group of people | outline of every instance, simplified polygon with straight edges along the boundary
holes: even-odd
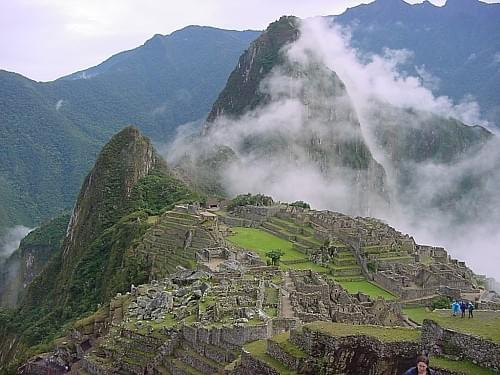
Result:
[[[466,311],[468,311],[468,318],[473,318],[473,312],[475,308],[474,304],[473,303],[469,301],[468,303],[464,301],[459,302],[455,300],[451,305],[452,315],[457,316],[461,311],[461,318],[465,318]]]

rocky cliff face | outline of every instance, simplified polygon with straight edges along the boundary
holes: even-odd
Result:
[[[265,32],[251,44],[248,50],[240,56],[238,63],[234,70],[232,71],[224,88],[213,105],[211,112],[208,116],[205,131],[209,129],[216,118],[223,115],[237,117],[241,115],[246,111],[254,108],[268,98],[260,92],[259,85],[262,80],[271,70],[275,66],[283,62],[283,57],[280,52],[281,48],[287,44],[296,40],[299,34],[298,27],[299,18],[293,17],[283,17],[278,21],[271,23]]]

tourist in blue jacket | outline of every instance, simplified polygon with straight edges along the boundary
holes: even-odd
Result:
[[[416,366],[411,368],[406,371],[403,375],[433,375],[436,373],[431,369],[429,367],[429,361],[427,357],[423,355],[421,355],[417,357],[416,362]]]

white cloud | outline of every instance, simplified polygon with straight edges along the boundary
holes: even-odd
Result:
[[[29,228],[21,225],[18,225],[13,227],[6,230],[4,235],[0,239],[0,257],[4,257],[8,256],[18,248],[20,242],[29,232],[33,230],[33,228]]]
[[[353,170],[332,166],[332,162],[311,157],[310,146],[303,143],[311,140],[311,131],[318,136],[318,144],[327,141],[330,129],[351,129],[344,135],[340,132],[334,133],[334,138],[339,136],[356,137],[352,124],[359,118],[364,136],[373,153],[384,166],[388,174],[387,191],[391,192],[391,208],[376,203],[371,214],[384,218],[399,229],[414,235],[418,242],[446,246],[452,255],[464,259],[479,272],[485,272],[500,278],[499,272],[491,264],[498,264],[498,252],[494,252],[498,235],[494,225],[500,220],[500,214],[488,208],[500,206],[499,196],[500,176],[490,171],[500,170],[500,152],[493,152],[500,147],[492,145],[484,148],[476,157],[459,160],[450,165],[426,163],[412,165],[414,177],[410,190],[398,192],[397,173],[372,136],[373,127],[377,126],[384,107],[379,103],[387,103],[394,107],[393,113],[383,114],[398,126],[417,126],[433,113],[445,116],[456,116],[475,123],[481,122],[477,105],[471,100],[456,104],[446,97],[436,97],[424,84],[422,79],[398,73],[398,65],[411,58],[411,52],[386,50],[383,56],[360,56],[358,52],[350,47],[348,34],[336,27],[330,28],[320,19],[303,21],[300,39],[285,49],[289,60],[304,67],[319,60],[338,74],[346,86],[349,96],[339,98],[324,93],[329,89],[310,81],[312,77],[286,74],[282,69],[276,69],[261,85],[261,90],[271,98],[270,103],[247,113],[237,120],[219,118],[208,136],[192,147],[192,133],[186,138],[189,152],[193,155],[193,149],[203,152],[217,144],[229,145],[239,157],[223,171],[222,182],[231,194],[251,192],[269,194],[277,199],[286,201],[305,200],[318,209],[330,209],[358,214],[375,196],[368,195],[365,202],[359,200],[359,193],[367,189],[352,181],[362,181],[364,177]],[[456,186],[471,177],[481,176],[482,184],[468,194],[463,194],[454,212],[435,203],[442,196],[457,190]],[[325,109],[329,120],[308,117],[309,108],[303,101],[304,96]],[[405,117],[406,124],[396,114],[413,108],[414,117]],[[452,212],[462,213],[465,221],[458,223]],[[179,141],[175,146],[177,155],[184,153]],[[258,139],[263,142],[257,147],[251,146],[253,141]],[[325,73],[321,73],[322,82],[327,81]]]
[[[80,1],[72,0],[18,0],[0,2],[0,68],[17,72],[37,80],[51,80],[98,64],[116,53],[137,47],[156,34],[168,34],[186,26],[196,24],[236,30],[253,29],[265,29],[268,24],[283,15],[293,15],[303,18],[321,15],[341,14],[348,7],[371,2],[371,0],[315,0],[311,1],[283,0],[245,2],[225,0],[187,0],[180,2],[153,0],[109,0],[105,1],[93,0]],[[434,0],[434,4],[443,6],[444,0]],[[408,3],[417,3],[421,0],[412,0]],[[489,0],[486,2],[498,2],[498,0]]]

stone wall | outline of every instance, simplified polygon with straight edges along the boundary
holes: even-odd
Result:
[[[416,356],[422,351],[421,343],[413,342],[402,342],[384,343],[375,338],[364,336],[336,337],[324,333],[310,330],[306,325],[301,332],[291,331],[290,341],[307,353],[311,357],[306,360],[306,367],[312,367],[319,373],[328,369],[328,373],[357,374],[369,374],[373,375],[392,374],[397,375],[401,374],[413,364]]]
[[[244,345],[245,343],[266,338],[270,336],[270,327],[265,323],[253,326],[246,325],[248,326],[239,325],[216,327],[199,327],[184,325],[182,329],[183,338],[194,346],[199,342],[215,345],[224,348],[231,349],[235,349]]]
[[[265,221],[271,217],[276,216],[280,212],[281,208],[276,206],[271,207],[261,206],[253,206],[247,205],[249,206],[239,206],[234,208],[233,214],[238,217],[245,219],[253,223],[258,223],[258,225],[262,224]]]
[[[457,356],[471,361],[481,366],[500,371],[500,344],[466,334],[443,328],[433,321],[429,320],[424,320],[422,327],[422,342],[429,351],[435,354],[447,354]]]
[[[243,349],[241,356],[241,364],[230,374],[239,375],[257,375],[255,374],[264,375],[281,375],[278,371],[268,366],[254,357],[249,353]]]
[[[401,295],[403,287],[402,286],[398,281],[389,277],[389,276],[382,272],[378,272],[374,274],[373,275],[373,280],[378,284],[384,288],[397,295]]]
[[[434,288],[427,288],[423,289],[415,288],[403,288],[400,294],[401,301],[402,300],[413,300],[420,299],[437,294],[437,290]]]
[[[266,352],[273,358],[277,360],[283,364],[290,369],[297,370],[302,367],[305,358],[298,358],[294,356],[282,349],[278,343],[272,340],[267,340],[267,348]]]
[[[275,318],[271,320],[270,331],[270,336],[272,336],[285,332],[289,331],[298,327],[300,323],[297,319],[293,318]]]

